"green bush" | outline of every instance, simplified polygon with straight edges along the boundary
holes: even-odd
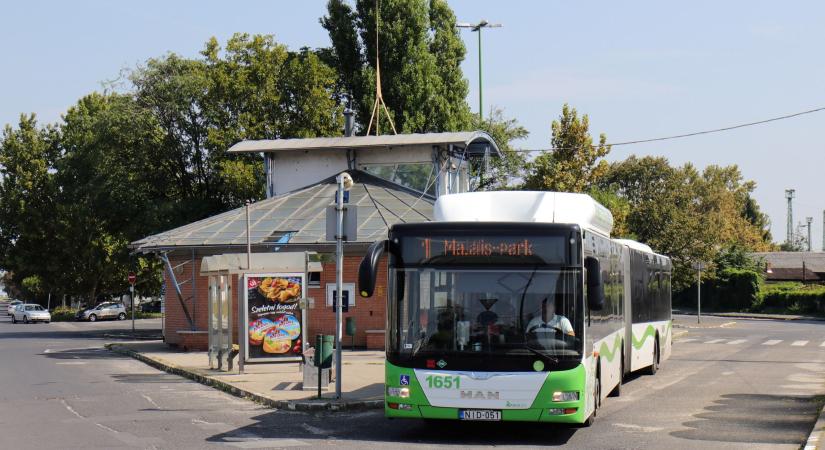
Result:
[[[51,313],[51,321],[71,321],[75,320],[75,316],[79,310],[67,307],[57,306]]]
[[[825,286],[817,285],[804,285],[800,283],[777,283],[779,284],[767,285],[760,294],[757,309],[764,312],[810,314],[820,314],[825,313]]]
[[[762,280],[760,274],[752,270],[733,268],[724,268],[718,275],[717,279],[709,283],[709,309],[724,311],[742,311],[751,309],[754,303],[758,302]]]

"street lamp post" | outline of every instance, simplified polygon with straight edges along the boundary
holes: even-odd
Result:
[[[704,262],[698,261],[693,263],[692,267],[697,271],[697,323],[701,323],[701,273],[705,266]]]
[[[465,22],[456,23],[456,27],[461,28],[468,28],[472,31],[478,33],[478,63],[479,67],[478,71],[479,85],[479,118],[483,120],[483,105],[482,82],[482,56],[481,33],[481,28],[497,28],[503,26],[500,24],[493,24],[489,23],[485,20],[482,20],[476,24],[464,23]]]

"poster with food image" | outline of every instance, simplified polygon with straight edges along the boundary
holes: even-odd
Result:
[[[293,360],[301,358],[303,342],[303,319],[304,313],[301,309],[301,301],[304,297],[304,274],[255,274],[245,276],[245,301],[246,323],[248,324],[246,354],[246,361],[262,361]]]

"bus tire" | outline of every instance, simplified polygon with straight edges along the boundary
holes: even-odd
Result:
[[[655,340],[653,359],[653,363],[649,366],[647,371],[649,375],[654,375],[658,372],[660,360],[660,348],[659,344],[658,333]]]
[[[600,375],[597,370],[596,377],[594,387],[593,391],[594,391],[593,399],[594,401],[594,408],[592,413],[585,421],[582,425],[585,427],[591,427],[595,421],[596,415],[597,417],[597,412],[600,406],[600,392],[601,388]]]

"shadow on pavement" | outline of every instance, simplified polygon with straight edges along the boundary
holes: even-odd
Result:
[[[78,360],[111,359],[130,359],[126,356],[117,354],[101,347],[101,348],[93,347],[95,348],[66,349],[64,350],[54,350],[40,354],[43,356],[51,359],[66,360]]]
[[[125,383],[137,383],[141,384],[146,383],[189,383],[192,381],[179,376],[165,373],[164,371],[160,373],[147,373],[125,374],[111,374],[111,376],[116,382]]]
[[[0,321],[0,325],[3,329],[0,335],[0,340],[11,339],[33,339],[46,341],[50,339],[60,340],[79,339],[104,339],[109,340],[132,339],[131,329],[114,326],[115,324],[124,322],[113,322],[110,326],[84,329],[82,328],[86,323],[72,323],[81,328],[73,330],[59,329],[54,326],[60,322],[54,322],[50,324],[40,323],[22,324],[24,323],[13,324]],[[135,330],[135,336],[140,337],[156,336],[162,333],[160,329],[143,328]]]
[[[804,442],[817,418],[821,407],[825,400],[824,396],[797,396],[754,394],[731,394],[722,396],[700,413],[694,415],[694,419],[681,424],[690,429],[671,432],[672,436],[685,439],[705,441],[761,443],[774,444],[797,444]]]
[[[308,440],[313,439],[363,440],[373,442],[384,442],[394,446],[406,443],[438,445],[458,444],[463,445],[511,445],[554,446],[565,445],[578,429],[573,427],[551,424],[516,422],[467,422],[432,420],[388,420],[383,417],[383,411],[373,410],[363,412],[310,414],[274,411],[252,418],[258,422],[213,436],[206,441],[216,443],[234,443],[252,437],[269,441],[276,447],[278,439]]]

